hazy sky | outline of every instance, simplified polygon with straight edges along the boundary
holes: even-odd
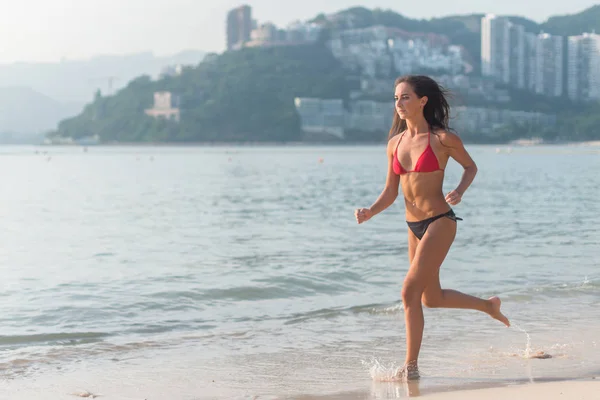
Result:
[[[244,3],[240,1],[220,0],[14,0],[2,1],[2,10],[0,14],[0,63],[19,61],[56,61],[64,57],[68,59],[79,59],[101,54],[119,54],[144,51],[152,51],[158,55],[172,54],[184,49],[196,49],[221,52],[224,48],[225,38],[225,17],[229,9]],[[365,5],[369,8],[391,9],[406,16],[416,18],[430,18],[453,14],[488,13],[519,15],[541,22],[553,15],[577,13],[595,4],[599,4],[600,0],[572,0],[566,1],[526,0],[431,0],[425,1],[375,0],[363,1],[341,0],[250,0],[245,2],[253,7],[253,18],[261,22],[271,21],[282,27],[295,20],[306,20],[322,12],[333,12],[353,6]]]

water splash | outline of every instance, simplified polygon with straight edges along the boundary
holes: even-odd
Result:
[[[526,347],[524,352],[523,357],[527,359],[546,359],[553,358],[553,356],[541,350],[534,352],[531,346],[531,337],[527,331],[518,325],[513,322],[513,326],[517,329],[525,334],[527,339],[526,343]]]
[[[585,278],[582,285],[583,286],[589,285],[591,282],[588,277],[589,276],[585,276]]]
[[[394,361],[388,366],[383,365],[380,361],[375,358],[371,358],[372,360],[368,361],[361,360],[362,365],[368,368],[371,377],[374,381],[383,382],[397,382],[402,381],[402,375],[400,372],[403,366],[398,366]]]
[[[532,354],[531,343],[531,337],[527,331],[516,324],[517,323],[512,322],[512,326],[518,330],[526,334],[526,346],[524,354],[525,359],[526,358],[530,358]]]

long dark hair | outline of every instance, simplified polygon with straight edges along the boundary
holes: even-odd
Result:
[[[410,84],[416,95],[420,98],[427,96],[428,100],[423,110],[424,117],[428,123],[431,130],[438,129],[449,131],[449,121],[450,107],[446,99],[451,93],[430,77],[422,75],[406,75],[396,79],[394,86],[394,90],[400,84],[404,82]],[[407,129],[407,125],[406,120],[401,119],[394,107],[394,114],[392,126],[390,130],[388,140]]]

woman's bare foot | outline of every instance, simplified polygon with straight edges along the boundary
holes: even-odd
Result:
[[[416,363],[412,362],[407,364],[400,368],[396,374],[395,379],[403,381],[410,381],[419,380],[420,378],[418,367]]]
[[[495,297],[491,297],[488,301],[490,301],[491,305],[491,310],[488,314],[493,318],[503,323],[508,327],[510,327],[510,323],[507,317],[502,314],[500,310],[501,305],[501,301],[499,297],[493,296]]]

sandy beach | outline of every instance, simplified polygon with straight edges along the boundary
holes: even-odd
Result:
[[[419,390],[419,384],[414,383],[392,384],[385,386],[374,385],[370,393],[363,392],[345,393],[323,396],[304,396],[277,398],[277,400],[382,400],[413,398],[421,398],[431,400],[521,400],[600,400],[600,377],[579,380],[557,381],[550,381],[516,384],[498,387],[484,387],[490,383],[480,383],[463,390],[437,391]],[[256,400],[262,399],[259,396]]]
[[[385,400],[415,398],[421,398],[431,400],[550,400],[600,400],[600,377],[579,380],[557,381],[551,381],[517,384],[499,387],[475,388],[478,386],[489,385],[484,383],[474,385],[467,390],[435,391],[420,391],[417,384],[402,383],[383,385],[374,385],[370,391],[356,391],[325,395],[275,396],[249,395],[243,396],[233,395],[230,400]],[[43,388],[39,386],[35,389],[31,388],[24,391],[10,391],[10,400],[32,400],[42,398],[48,398],[62,400],[89,398],[96,398],[110,400],[201,400],[223,397],[214,397],[202,390],[184,395],[169,395],[165,392],[161,393],[135,395],[131,393],[123,394],[108,391],[103,393],[81,390],[60,393],[49,387]]]
[[[428,399],[437,400],[474,400],[478,399],[495,400],[556,400],[560,399],[577,400],[596,400],[600,399],[600,380],[594,379],[595,380],[577,381],[562,381],[542,383],[537,383],[514,386],[476,390],[448,392],[422,396]]]

